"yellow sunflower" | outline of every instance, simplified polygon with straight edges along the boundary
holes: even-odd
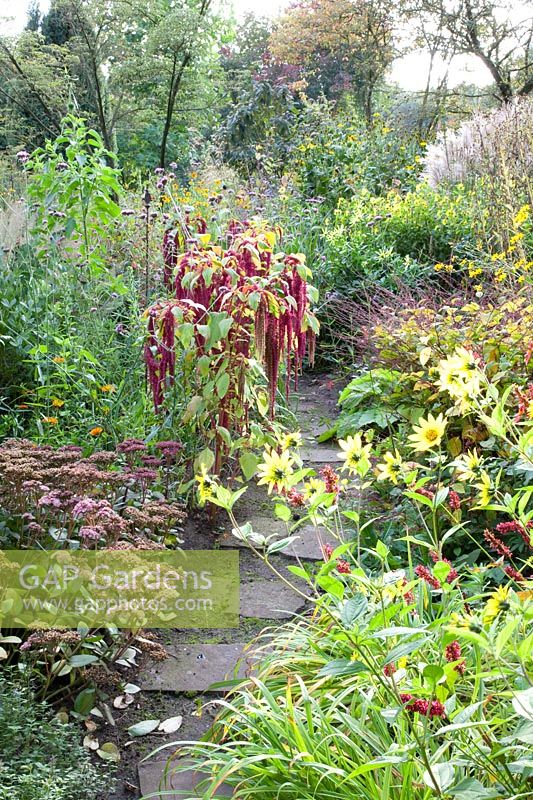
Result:
[[[472,481],[481,478],[483,459],[478,453],[476,449],[470,450],[460,456],[451,464],[457,468],[457,476],[460,481]]]
[[[490,595],[483,611],[483,622],[490,625],[501,613],[509,609],[510,606],[508,600],[509,588],[501,586]]]
[[[315,497],[327,493],[327,488],[325,483],[323,480],[316,478],[311,478],[303,485],[303,494],[306,500],[313,501]]]
[[[302,436],[299,430],[294,432],[288,433],[280,436],[278,440],[283,451],[294,448],[300,447],[302,443]]]
[[[418,425],[413,427],[414,433],[408,437],[412,443],[410,446],[417,452],[423,452],[430,450],[439,446],[446,430],[446,422],[442,413],[435,418],[432,414],[429,414],[427,419],[420,419]]]
[[[195,479],[198,485],[197,487],[198,499],[201,506],[203,506],[213,496],[217,483],[216,479],[209,474],[205,464],[201,465],[200,473],[195,476]]]
[[[393,453],[389,451],[383,455],[383,463],[377,464],[377,480],[380,481],[389,480],[396,485],[398,484],[398,480],[402,473],[403,465],[402,459],[397,450]]]
[[[286,450],[280,454],[274,450],[266,448],[263,454],[264,462],[258,465],[258,474],[259,476],[258,485],[267,485],[269,495],[274,489],[279,492],[290,487],[290,480],[293,474],[293,468],[294,460]]]
[[[477,504],[480,508],[486,506],[492,501],[492,482],[488,473],[483,470],[480,476],[480,482],[475,484],[476,488],[478,489]]]
[[[343,440],[339,440],[339,444],[344,454],[344,463],[342,469],[348,471],[350,475],[356,473],[360,475],[364,475],[370,467],[370,463],[369,459],[372,446],[371,444],[363,445],[361,433],[358,433],[354,436],[350,436]]]

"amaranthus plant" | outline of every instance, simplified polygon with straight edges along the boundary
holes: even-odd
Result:
[[[184,421],[195,420],[215,442],[217,472],[220,468],[223,453],[229,448],[233,437],[249,433],[251,405],[273,418],[281,361],[285,362],[285,389],[288,394],[291,380],[296,383],[305,355],[312,361],[318,322],[309,307],[317,295],[308,282],[311,273],[302,254],[290,255],[275,252],[276,232],[263,223],[254,221],[245,223],[233,222],[228,231],[227,249],[209,243],[209,235],[202,232],[187,241],[190,249],[178,255],[179,236],[174,236],[173,243],[166,237],[164,244],[167,283],[171,283],[175,298],[155,302],[146,312],[148,320],[148,336],[145,348],[145,361],[156,410],[166,404],[177,377],[177,359],[180,363],[179,381],[193,382],[193,398],[189,402]],[[265,404],[258,392],[262,377],[269,389]]]

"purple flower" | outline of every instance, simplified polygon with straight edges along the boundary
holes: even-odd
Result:
[[[99,513],[105,509],[112,509],[106,500],[96,500],[86,496],[76,503],[73,509],[73,516],[77,518],[92,514]]]
[[[135,215],[135,211],[131,209],[123,209],[121,212],[122,216],[126,217],[133,216]]]
[[[157,175],[164,175],[165,171],[164,168],[160,167],[158,167],[154,169],[154,174]]]
[[[87,541],[97,541],[103,537],[105,532],[102,526],[96,525],[92,526],[82,526],[79,531],[79,535],[82,540]]]
[[[19,163],[23,165],[27,163],[30,158],[30,154],[25,150],[21,150],[16,153],[16,158]]]
[[[40,497],[37,504],[40,506],[50,506],[54,508],[60,509],[62,506],[62,501],[57,491],[53,491]]]

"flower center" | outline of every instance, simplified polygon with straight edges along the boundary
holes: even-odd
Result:
[[[439,432],[434,428],[428,428],[425,433],[425,437],[427,441],[432,442],[436,441],[439,437]]]

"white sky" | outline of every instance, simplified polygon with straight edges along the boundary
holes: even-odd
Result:
[[[404,89],[416,91],[424,88],[427,76],[428,60],[423,54],[413,53],[396,61],[390,73],[390,79],[396,82]],[[450,70],[450,85],[455,85],[466,82],[483,86],[491,84],[491,78],[486,68],[475,57],[455,57]],[[12,34],[21,30],[25,22],[29,0],[0,0],[0,32]],[[247,11],[253,11],[257,14],[275,16],[288,4],[290,0],[220,0],[225,6],[232,5],[238,17]],[[527,0],[510,0],[509,7],[516,11],[517,18],[524,18],[524,9],[528,6]],[[41,9],[45,10],[49,4],[49,0],[40,0]],[[1,17],[12,17],[12,22],[7,22]]]

